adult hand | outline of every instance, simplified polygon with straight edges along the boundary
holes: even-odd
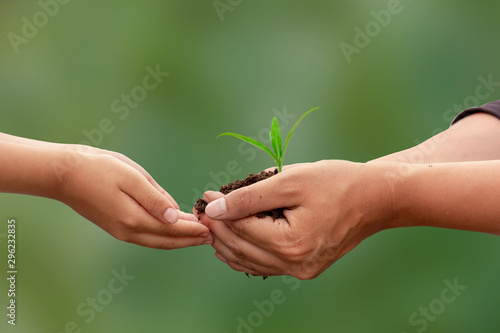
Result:
[[[329,160],[287,168],[281,173],[261,182],[237,190],[225,196],[218,192],[206,192],[204,198],[209,203],[200,220],[209,227],[215,238],[213,245],[217,257],[236,270],[256,275],[268,276],[273,275],[291,275],[300,279],[309,279],[314,278],[369,236],[377,232],[389,227],[393,195],[390,176],[385,171],[385,163],[364,164]],[[260,219],[252,216],[260,212],[283,207],[288,223],[284,220]]]

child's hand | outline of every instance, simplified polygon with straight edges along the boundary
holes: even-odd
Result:
[[[193,215],[180,212],[177,204],[169,194],[161,188],[145,170],[136,163],[121,154],[88,147],[86,153],[78,153],[82,147],[73,146],[69,154],[74,154],[72,166],[63,175],[56,198],[68,205],[84,217],[88,219],[109,233],[117,239],[147,247],[162,249],[171,249],[211,243],[212,237],[207,227],[199,223]]]
[[[126,156],[120,153],[112,151],[102,149],[90,146],[69,144],[70,145],[62,145],[65,147],[58,147],[61,148],[67,148],[76,152],[82,152],[90,154],[99,155],[108,155],[112,156],[129,165],[138,171],[157,189],[171,202],[176,209],[180,208],[170,194],[165,191],[153,178],[144,168],[134,161]],[[198,221],[196,217],[191,217],[194,221]]]

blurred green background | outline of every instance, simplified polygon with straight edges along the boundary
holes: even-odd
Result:
[[[230,130],[256,137],[278,111],[297,116],[316,105],[322,108],[307,118],[296,131],[287,154],[286,164],[332,158],[365,161],[412,146],[447,126],[458,111],[447,111],[475,94],[479,75],[500,81],[499,1],[401,1],[402,10],[387,26],[373,32],[370,44],[347,61],[340,47],[342,42],[354,44],[355,27],[363,28],[374,19],[370,11],[386,9],[390,1],[221,0],[219,14],[211,1],[72,1],[59,7],[45,23],[38,1],[0,1],[0,132],[47,141],[76,143],[86,139],[81,131],[95,129],[103,117],[113,120],[114,132],[105,135],[99,147],[124,153],[142,165],[184,207],[190,207],[199,193],[215,181],[209,174],[223,172],[231,159],[241,165],[237,179],[272,165],[272,160],[263,154],[242,153],[235,139],[214,139],[221,132]],[[7,282],[0,278],[1,332],[65,332],[66,323],[74,321],[83,332],[238,332],[238,317],[258,327],[239,328],[239,332],[418,332],[495,332],[500,328],[499,237],[487,235],[426,228],[390,230],[371,237],[313,281],[273,278],[264,281],[235,272],[215,258],[211,246],[166,252],[119,242],[59,202],[27,196],[0,194],[0,271],[6,276],[6,220],[15,216],[18,227],[18,314],[16,328],[6,324]],[[122,120],[110,107],[113,101],[142,83],[147,68],[158,66],[171,74]],[[107,287],[114,269],[136,277],[88,323],[76,311],[78,305]],[[455,280],[469,287],[433,321],[412,326],[408,320],[412,313],[440,298],[445,279]],[[267,301],[274,289],[282,290],[285,300],[268,316],[256,314],[255,302]],[[34,14],[41,27],[14,50],[11,32],[21,36],[25,18],[32,23]],[[495,91],[482,103],[500,98],[500,91]]]

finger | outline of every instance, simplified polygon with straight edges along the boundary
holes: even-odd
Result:
[[[273,254],[278,254],[281,248],[285,245],[285,241],[291,238],[293,233],[291,225],[287,222],[281,219],[273,221],[271,217],[259,218],[253,216],[235,221],[224,221],[227,227],[231,229],[231,231],[243,239]],[[289,211],[285,210],[285,215],[288,215]]]
[[[199,222],[201,222],[200,220],[200,216],[198,212],[194,206],[193,205],[192,211],[193,213],[192,214],[196,217]]]
[[[163,195],[166,197],[175,209],[179,210],[180,208],[179,206],[173,197],[157,183],[155,179],[148,173],[143,169],[145,171],[141,172],[144,176],[153,186],[155,188]]]
[[[162,236],[175,237],[203,237],[210,234],[208,227],[196,221],[180,219],[175,224],[165,223],[159,220],[150,214],[136,201],[125,193],[121,194],[126,197],[123,206],[127,207],[127,219],[123,221],[124,227],[130,231],[137,233],[148,233]]]
[[[179,218],[187,221],[198,222],[199,222],[198,218],[193,214],[186,213],[181,211],[179,211]]]
[[[231,268],[236,271],[243,272],[247,274],[251,274],[255,276],[262,276],[262,273],[253,270],[248,268],[232,262],[228,262],[228,260],[223,257],[220,253],[216,252],[215,255],[217,258],[226,264]]]
[[[203,196],[203,201],[204,199],[206,203],[208,203],[219,198],[224,197],[224,196],[225,195],[220,192],[216,191],[206,191]],[[203,213],[200,214],[198,210],[194,207],[193,208],[193,213],[196,218],[202,223],[204,223],[203,218],[207,215]]]
[[[209,203],[220,198],[223,198],[225,195],[222,193],[218,191],[206,191],[203,195],[203,199],[208,203]]]
[[[210,231],[207,227],[202,224],[198,222],[189,221],[183,220],[179,220],[175,225],[168,224],[161,222],[150,216],[148,217],[146,216],[144,220],[140,223],[131,229],[137,233],[146,233],[153,234],[161,236],[176,237],[182,238],[183,237],[206,237],[210,236]]]
[[[167,250],[184,248],[192,246],[207,245],[211,244],[212,240],[210,237],[178,238],[167,237],[150,234],[139,233],[132,236],[130,242],[138,245],[151,248]]]
[[[236,270],[259,276],[280,275],[282,271],[274,267],[263,266],[248,260],[244,260],[236,255],[215,236],[212,246],[216,251],[216,257],[227,264],[232,268]]]
[[[209,218],[205,213],[200,216],[200,222],[208,227],[212,231],[213,228],[218,226],[220,222],[224,222],[227,227],[235,234],[246,241],[280,258],[284,248],[296,246],[297,239],[303,238],[309,231],[304,229],[300,221],[304,221],[308,215],[307,209],[300,206],[292,209],[285,209],[284,212],[287,221],[280,219],[274,220],[270,217],[260,218],[253,216],[234,221],[220,221]]]
[[[228,194],[224,197],[211,202],[207,206],[205,212],[210,218],[221,220],[235,220],[250,216],[260,212],[266,211],[279,208],[296,206],[299,202],[300,188],[293,182],[293,178],[282,172],[270,178],[236,190]]]
[[[106,154],[108,154],[131,166],[138,171],[161,193],[169,200],[173,207],[179,210],[179,206],[170,194],[164,190],[148,172],[140,165],[136,162],[129,158],[123,154],[111,151],[105,150],[101,150]]]
[[[227,259],[242,266],[257,270],[264,268],[270,269],[277,270],[277,266],[279,266],[279,261],[276,256],[275,256],[264,249],[249,242],[235,234],[224,222],[211,220],[213,221],[209,223],[209,227],[215,238],[213,247],[223,255]]]
[[[250,217],[234,221],[220,221],[209,218],[205,213],[200,216],[200,222],[205,225],[214,233],[224,232],[221,236],[226,241],[234,234],[248,242],[266,250],[267,251],[275,253],[274,248],[279,247],[279,245],[275,244],[277,239],[280,239],[280,235],[284,233],[284,231],[279,231],[277,226],[273,225],[282,222],[280,221],[272,221],[272,218],[268,217],[264,218]],[[287,229],[289,228],[288,223],[283,223]],[[226,228],[231,230],[229,232],[225,232]]]
[[[130,177],[128,181],[124,182],[122,190],[135,200],[147,211],[158,220],[170,223],[176,223],[179,218],[179,213],[174,205],[167,198],[142,176],[138,177]]]
[[[226,195],[218,191],[206,191],[203,196],[203,198],[207,203],[207,204],[211,202],[220,198],[222,198]],[[299,163],[295,164],[289,165],[283,167],[283,170],[287,170],[300,166],[302,166],[307,163]],[[276,167],[273,167],[263,170],[267,172],[276,170]]]
[[[146,178],[153,186],[154,187],[167,198],[175,209],[180,210],[180,208],[179,206],[173,197],[157,183],[155,179],[146,172]]]
[[[138,171],[145,176],[149,175],[143,167],[125,155],[121,153],[104,149],[98,149],[98,153],[112,156],[125,163],[132,167]]]
[[[178,204],[172,196],[166,191],[152,178],[151,177],[152,183],[150,180],[150,183],[166,197],[175,209],[180,210],[180,208]]]

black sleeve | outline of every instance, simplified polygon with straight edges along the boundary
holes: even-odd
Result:
[[[500,119],[500,100],[493,102],[484,105],[480,107],[471,108],[463,111],[459,114],[456,116],[451,125],[455,124],[455,123],[464,118],[475,113],[481,112],[490,114]]]

